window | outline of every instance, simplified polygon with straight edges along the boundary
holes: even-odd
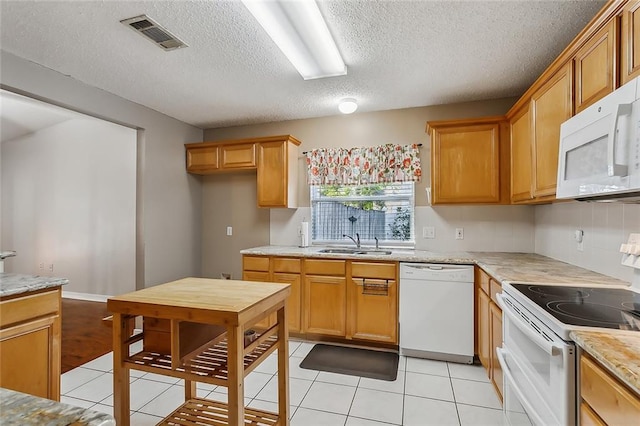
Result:
[[[312,217],[311,221],[312,243],[344,243],[346,239],[343,235],[354,236],[358,233],[363,244],[374,244],[377,237],[381,245],[406,246],[415,246],[414,221],[414,182],[395,182],[361,185],[319,185],[310,187]]]

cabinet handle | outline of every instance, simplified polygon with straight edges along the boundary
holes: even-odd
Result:
[[[389,279],[385,280],[385,283],[377,282],[366,282],[366,278],[362,278],[362,294],[367,295],[388,296],[389,292]]]

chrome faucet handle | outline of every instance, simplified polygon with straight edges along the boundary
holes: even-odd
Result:
[[[377,237],[374,237],[375,241],[375,249],[378,250],[379,248],[379,241]]]
[[[361,246],[359,233],[354,234],[356,235],[356,240],[357,240],[356,242],[357,248],[360,248]]]

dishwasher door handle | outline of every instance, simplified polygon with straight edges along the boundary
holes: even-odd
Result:
[[[401,268],[407,268],[414,269],[420,271],[434,271],[438,272],[443,271],[449,272],[466,271],[469,267],[466,265],[459,266],[439,265],[430,264],[418,265],[413,265],[401,264]]]

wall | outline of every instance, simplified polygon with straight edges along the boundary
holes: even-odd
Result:
[[[3,241],[20,254],[6,263],[6,271],[45,275],[64,276],[71,281],[63,290],[70,292],[104,295],[115,295],[135,290],[136,162],[136,130],[92,118],[72,119],[2,144],[2,197],[4,206],[2,228]]]
[[[422,143],[421,160],[423,167],[423,179],[416,187],[416,227],[418,235],[416,247],[420,249],[445,251],[456,250],[533,251],[533,207],[523,206],[427,207],[425,188],[429,185],[430,163],[429,138],[425,131],[427,121],[496,115],[504,114],[515,102],[516,97],[496,100],[355,114],[245,126],[205,130],[205,141],[290,134],[302,141],[300,152],[319,147],[346,147],[380,145],[386,143]],[[306,171],[301,154],[299,161],[300,182],[298,196],[301,208],[261,210],[256,207],[255,190],[255,174],[250,177],[238,177],[215,175],[203,179],[203,203],[205,210],[203,217],[203,275],[213,277],[230,270],[236,278],[241,272],[241,258],[238,254],[239,249],[271,244],[280,245],[298,244],[297,227],[304,217],[309,218],[309,191],[305,181]],[[436,227],[436,239],[422,239],[422,225]],[[465,227],[465,239],[456,241],[453,232],[456,227]],[[231,238],[223,235],[227,226],[233,226],[234,234]],[[220,247],[220,241],[224,241],[224,247]]]
[[[633,269],[619,264],[622,256],[619,252],[620,245],[627,241],[629,232],[640,233],[640,204],[563,202],[535,207],[535,248],[537,253],[627,281],[632,281]],[[584,230],[583,251],[578,250],[574,235],[576,229]]]
[[[185,173],[184,143],[201,141],[203,132],[199,129],[140,105],[85,84],[74,79],[1,50],[0,55],[0,81],[2,88],[133,128],[138,130],[137,193],[136,287],[153,285],[187,276],[199,275],[201,269],[201,238],[202,204],[200,179]]]

